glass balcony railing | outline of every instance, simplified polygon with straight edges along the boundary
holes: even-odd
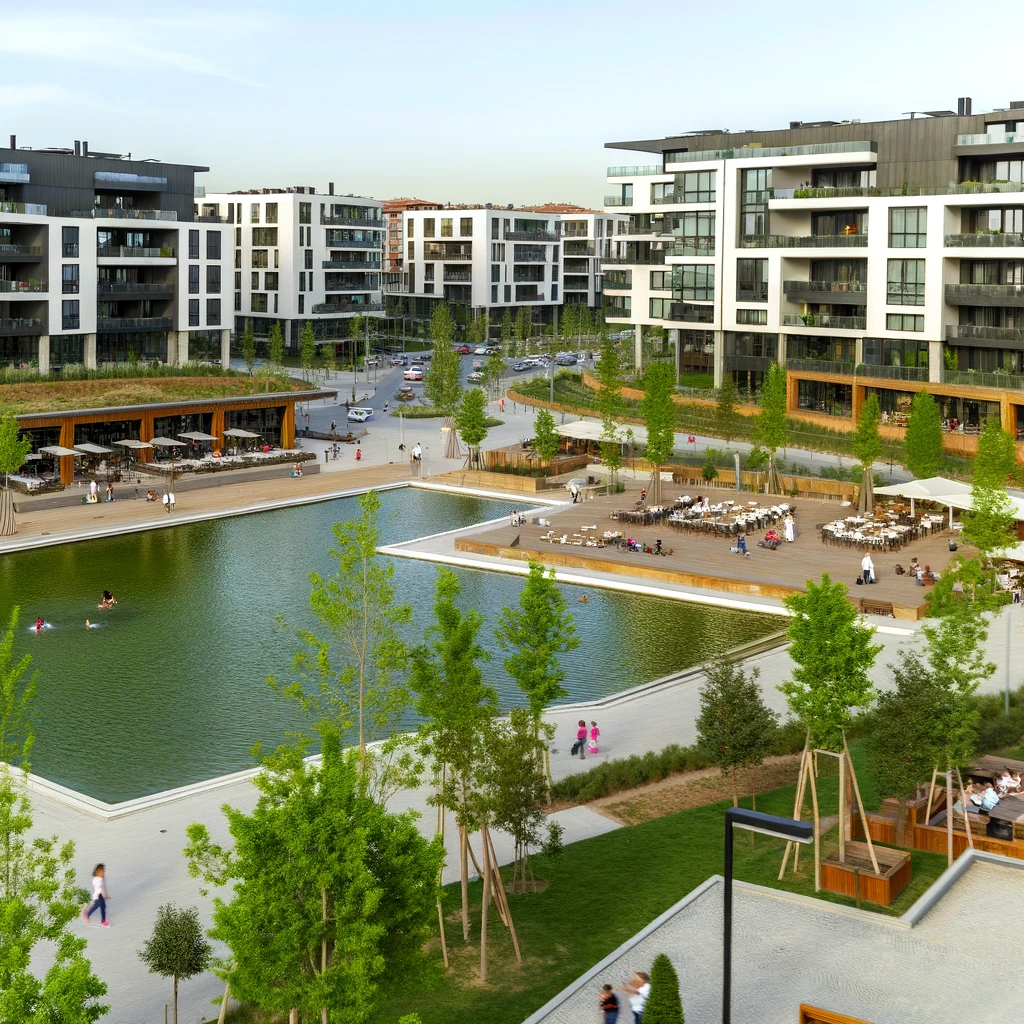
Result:
[[[845,234],[843,235],[822,235],[800,236],[774,235],[744,236],[739,239],[739,248],[834,248],[867,247],[869,237],[865,234]]]
[[[174,287],[173,283],[105,282],[99,282],[97,286],[97,294],[102,295],[133,294],[159,294],[170,295],[174,293]]]
[[[44,293],[48,291],[48,283],[35,280],[0,280],[0,293],[10,294],[11,293]]]
[[[344,261],[322,260],[322,269],[327,270],[356,270],[379,271],[382,264],[378,261]]]
[[[5,162],[0,164],[0,182],[15,183],[30,183],[30,177],[27,164],[22,164]]]
[[[658,175],[664,173],[662,165],[630,165],[608,166],[607,171],[607,177],[628,177],[637,176]]]
[[[42,252],[41,246],[35,246],[16,243],[2,243],[0,246],[0,261],[6,256],[40,256]]]
[[[176,257],[176,250],[169,247],[140,247],[118,246],[99,246],[97,250],[97,256],[107,258],[147,258],[172,259]]]
[[[384,303],[320,303],[312,306],[312,314],[349,314],[378,312],[384,309]]]
[[[25,333],[40,333],[43,325],[42,320],[37,318],[0,318],[0,334],[9,335],[13,335]]]
[[[157,220],[178,221],[177,211],[165,210],[110,207],[95,207],[91,210],[85,211],[73,211],[69,216],[97,219]]]
[[[787,157],[850,153],[877,153],[877,144],[872,141],[852,141],[850,142],[826,143],[781,147],[742,147],[701,151],[685,151],[676,153],[672,163],[717,160]]]
[[[974,182],[969,181],[941,186],[922,186],[910,184],[887,188],[871,186],[779,188],[772,189],[770,199],[779,200],[872,198],[889,198],[952,195],[965,195],[1007,192],[1019,192],[1024,190],[1024,183],[1011,181],[999,182]]]
[[[636,255],[631,255],[615,257],[603,257],[600,263],[610,265],[661,265],[665,263],[666,250],[656,250],[644,256]]]
[[[866,317],[833,315],[829,314],[787,314],[782,315],[782,325],[790,327],[819,327],[849,330],[866,330]]]
[[[851,361],[839,361],[810,358],[791,358],[787,356],[785,365],[788,370],[807,371],[843,375],[850,375],[854,374],[855,364]]]
[[[1024,285],[1008,284],[946,284],[945,289],[946,301],[955,304],[968,304],[999,305],[1008,304],[1017,305],[1024,301]]]
[[[633,198],[613,195],[604,197],[604,207],[616,207],[633,206]]]
[[[715,238],[711,236],[684,236],[678,238],[665,250],[669,256],[677,257],[694,256],[714,256],[716,252]]]
[[[94,181],[98,183],[132,184],[156,186],[167,186],[167,177],[146,176],[128,172],[96,171],[94,175]]]
[[[1006,371],[984,372],[971,370],[965,371],[957,371],[943,368],[942,381],[947,384],[988,387],[999,389],[1007,389],[1024,390],[1024,375]]]
[[[555,231],[543,230],[529,231],[507,230],[504,234],[505,240],[516,242],[556,242],[560,239]]]
[[[136,317],[132,318],[118,317],[98,317],[97,322],[97,330],[101,332],[142,331],[164,331],[171,330],[173,326],[173,320],[169,317]]]
[[[629,291],[632,287],[632,283],[628,281],[614,280],[610,280],[606,274],[603,279],[602,287],[604,291]]]
[[[17,214],[39,216],[47,216],[47,206],[43,204],[23,203],[5,200],[0,200],[0,214]]]
[[[330,215],[325,213],[320,216],[320,224],[327,226],[348,226],[384,229],[384,220],[376,218],[369,218],[339,215]]]
[[[1011,144],[1019,144],[1024,146],[1024,133],[1011,133],[967,134],[957,135],[956,146],[964,146]]]
[[[980,325],[948,325],[946,329],[946,341],[974,340],[1020,342],[1024,341],[1024,330],[1016,328]]]
[[[978,232],[971,234],[952,234],[945,237],[945,247],[969,247],[985,248],[994,247],[999,248],[1024,246],[1024,234],[1015,232],[1003,233]]]
[[[863,364],[858,369],[859,376],[908,381],[927,381],[929,374],[928,367],[870,364]]]
[[[683,192],[651,198],[651,205],[680,205],[704,203],[714,203],[716,199],[716,192],[707,192],[703,193],[693,192]]]

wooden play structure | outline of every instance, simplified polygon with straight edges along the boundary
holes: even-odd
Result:
[[[876,847],[870,828],[862,833],[863,843],[852,838],[852,813],[851,790],[861,820],[866,820],[866,816],[849,748],[844,733],[842,752],[811,747],[811,735],[808,729],[800,765],[794,813],[794,818],[800,820],[808,787],[810,791],[814,824],[814,869],[815,891],[824,890],[889,906],[911,881],[910,855],[900,850]],[[821,821],[817,790],[818,756],[836,757],[839,765],[839,847],[823,860],[821,856]],[[798,870],[799,846],[788,842],[779,875],[781,882],[792,852],[794,873]]]

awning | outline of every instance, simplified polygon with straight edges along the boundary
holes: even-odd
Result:
[[[239,428],[232,428],[224,431],[224,436],[240,438],[256,439],[261,435]]]
[[[38,453],[30,453],[25,456],[25,462],[42,460],[43,456]]]
[[[124,439],[113,442],[117,445],[134,450],[145,449],[151,449],[153,445],[136,439]]]
[[[604,435],[604,426],[602,422],[593,420],[580,420],[575,422],[557,426],[556,430],[559,435],[580,440],[598,441],[609,440]],[[631,440],[626,431],[632,431],[632,443],[639,445],[647,445],[647,430],[644,426],[629,424],[614,424],[615,439],[624,444]]]
[[[941,477],[930,477],[874,488],[875,495],[894,496],[932,501],[948,504],[946,497],[956,495],[969,495],[972,487],[961,482]]]
[[[78,451],[93,455],[109,454],[113,452],[113,449],[108,448],[95,444],[86,442],[75,446]]]
[[[177,436],[192,441],[217,441],[218,437],[199,431],[195,431],[191,432],[181,433]]]
[[[155,446],[166,447],[185,447],[187,446],[185,442],[165,437],[156,437],[151,439],[151,444]]]
[[[82,453],[75,450],[58,445],[39,448],[39,451],[53,456],[62,457],[76,456],[81,457]]]

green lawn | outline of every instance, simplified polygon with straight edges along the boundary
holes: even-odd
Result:
[[[515,965],[510,938],[493,910],[489,929],[490,975],[487,985],[478,984],[480,884],[469,887],[474,929],[468,946],[462,941],[458,886],[447,887],[445,897],[448,939],[454,970],[435,990],[390,998],[373,1019],[391,1024],[407,1013],[418,1012],[424,1024],[519,1024],[528,1015],[707,878],[722,871],[725,801],[692,809],[569,845],[557,859],[535,858],[535,874],[551,883],[543,893],[508,897],[525,961],[521,968]],[[777,881],[784,843],[739,832],[735,842],[735,876],[740,879],[813,896],[813,854],[805,848],[797,877],[789,870],[783,883]],[[945,869],[945,857],[914,851],[912,883],[891,909],[864,904],[865,909],[901,915]],[[757,809],[788,816],[792,814],[795,790],[790,786],[759,796]],[[836,811],[837,778],[822,777],[818,784],[822,814]],[[878,798],[856,746],[854,754],[866,807],[877,808]],[[833,894],[819,893],[820,898],[847,905],[854,901]],[[251,1018],[241,1015],[231,1019],[241,1024]]]

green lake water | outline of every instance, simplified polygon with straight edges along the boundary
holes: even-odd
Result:
[[[276,696],[264,682],[269,673],[287,680],[296,644],[293,631],[276,626],[278,612],[294,627],[314,625],[308,610],[309,571],[332,572],[330,525],[358,514],[358,498],[347,499],[0,556],[0,614],[5,624],[13,604],[22,607],[17,654],[30,653],[39,675],[33,772],[99,799],[115,802],[206,779],[252,765],[249,749],[257,739],[274,746],[303,721],[292,704]],[[585,588],[564,587],[576,618],[582,644],[564,659],[569,700],[584,700],[617,692],[698,663],[712,655],[779,629],[779,618],[586,587],[589,603],[575,603]],[[383,492],[383,540],[393,543],[506,515],[508,503],[413,489]],[[519,692],[505,674],[493,631],[501,607],[516,602],[522,579],[500,573],[460,570],[464,602],[485,614],[482,643],[493,655],[484,672],[507,708],[518,701]],[[415,609],[408,639],[417,642],[430,619],[436,566],[424,562],[395,559],[395,582],[400,597]],[[120,601],[110,612],[96,608],[105,587]],[[39,615],[55,626],[38,637],[29,627]],[[86,630],[86,618],[100,627]]]

